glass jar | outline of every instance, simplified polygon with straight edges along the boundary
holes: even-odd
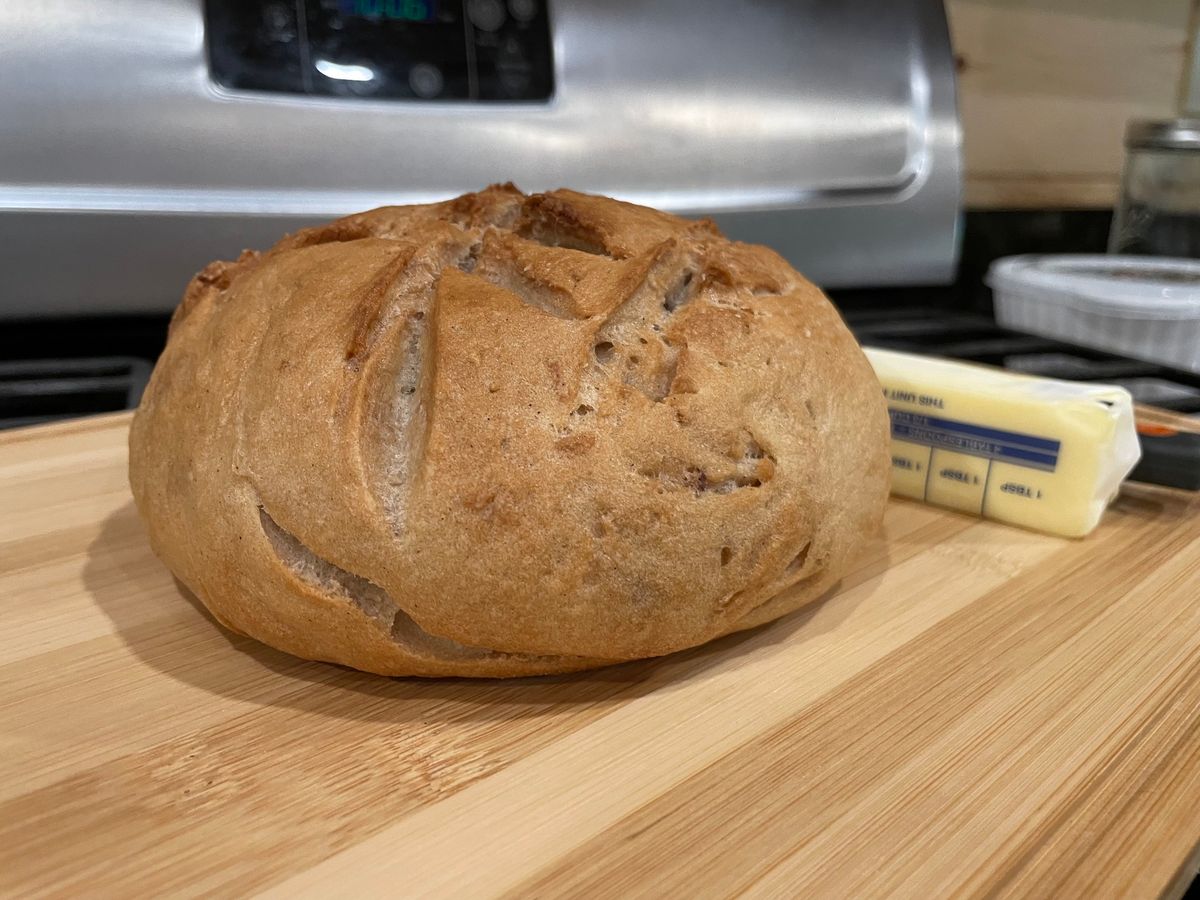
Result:
[[[1108,248],[1109,253],[1200,258],[1200,119],[1177,119],[1165,121],[1134,121],[1128,125],[1125,140],[1127,155],[1121,191],[1110,234]]]

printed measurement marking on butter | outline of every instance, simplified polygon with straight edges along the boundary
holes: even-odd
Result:
[[[994,460],[1044,472],[1055,472],[1062,443],[1053,439],[893,408],[889,408],[892,440],[929,448],[929,454],[923,459],[893,453],[893,467],[913,473],[922,473],[921,499],[926,502],[935,502],[965,511],[984,515]],[[1009,478],[999,489],[1006,494],[1041,500],[1042,490]]]
[[[897,439],[986,458],[1002,460],[1051,472],[1056,468],[1061,443],[1055,440],[890,408],[892,436]]]

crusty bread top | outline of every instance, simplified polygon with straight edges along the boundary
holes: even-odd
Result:
[[[527,197],[507,184],[434,205],[382,208],[289,236],[267,252],[209,266],[194,279],[172,321],[171,338],[136,417],[131,437],[131,482],[156,550],[224,623],[291,652],[391,674],[521,674],[666,653],[787,612],[826,589],[880,519],[888,485],[887,422],[879,386],[857,345],[826,298],[769,249],[727,241],[713,225],[565,189]]]

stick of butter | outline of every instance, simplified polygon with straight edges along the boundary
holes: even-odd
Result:
[[[1002,370],[867,347],[866,352],[883,387],[891,420],[893,475],[893,494],[1044,532],[1071,537],[1085,536],[1096,526],[1104,510],[1140,457],[1130,393],[1119,387],[1052,380],[1010,373]]]

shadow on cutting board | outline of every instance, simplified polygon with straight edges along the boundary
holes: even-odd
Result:
[[[357,720],[401,722],[451,716],[456,719],[495,720],[550,713],[554,708],[608,704],[654,691],[668,690],[740,655],[751,655],[783,642],[811,639],[836,627],[851,610],[846,604],[828,604],[836,588],[805,608],[776,622],[662,658],[636,661],[579,673],[503,680],[386,678],[330,664],[299,659],[222,628],[197,598],[154,557],[132,502],[110,515],[88,550],[83,581],[98,607],[111,620],[122,643],[143,664],[182,683],[222,697],[259,706],[286,707],[315,714]]]

